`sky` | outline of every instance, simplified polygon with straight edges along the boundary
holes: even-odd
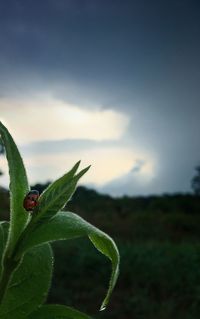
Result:
[[[90,170],[82,180],[82,184],[113,196],[158,194],[180,192],[191,192],[190,181],[195,172],[194,168],[200,163],[200,104],[200,2],[192,0],[54,0],[0,0],[0,118],[12,134],[23,156],[29,179],[31,184],[53,180],[68,171],[78,160],[82,161],[81,167],[92,165]],[[8,186],[7,162],[1,155],[0,166],[5,173],[0,179],[0,185]]]

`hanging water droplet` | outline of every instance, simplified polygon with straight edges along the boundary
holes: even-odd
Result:
[[[104,311],[106,308],[105,304],[104,306],[103,304],[100,309],[100,311]]]

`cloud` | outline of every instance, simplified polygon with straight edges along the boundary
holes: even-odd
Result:
[[[124,174],[100,186],[98,190],[103,193],[108,193],[114,196],[120,196],[127,195],[131,196],[142,195],[151,195],[169,193],[169,194],[183,192],[187,193],[191,191],[190,183],[191,179],[194,174],[194,168],[199,162],[198,149],[194,150],[194,146],[191,144],[189,149],[186,150],[186,148],[179,145],[174,146],[174,150],[169,144],[170,152],[167,148],[163,152],[158,153],[156,157],[144,156],[140,156],[131,169]],[[183,154],[180,160],[179,154]]]
[[[79,160],[81,160],[81,166],[84,167],[88,165],[92,165],[88,173],[81,179],[81,183],[87,185],[91,185],[97,189],[101,190],[105,186],[113,183],[119,186],[122,186],[123,191],[130,192],[121,184],[122,176],[128,176],[130,171],[136,178],[137,180],[141,180],[145,184],[152,176],[156,174],[153,158],[150,154],[145,153],[140,150],[133,149],[130,145],[123,146],[120,141],[105,141],[83,140],[48,141],[44,141],[18,146],[23,157],[31,185],[37,182],[45,182],[48,180],[54,180],[61,176],[75,164]],[[7,172],[1,179],[2,184],[8,187],[8,175],[6,159],[1,157],[1,167],[4,172]]]
[[[117,140],[121,138],[126,131],[129,121],[128,117],[121,112],[110,109],[104,110],[96,107],[93,110],[74,105],[52,98],[48,96],[32,99],[0,99],[1,119],[11,130],[19,143],[25,143],[33,141],[48,140],[75,139],[87,139],[99,141],[106,140]]]
[[[76,162],[81,159],[83,167],[91,164],[92,166],[90,170],[81,181],[87,184],[103,185],[103,184],[124,173],[132,166],[133,160],[133,152],[125,148],[120,148],[113,147],[109,148],[87,149],[85,151],[81,150],[74,150],[73,152],[67,153],[65,152],[57,154],[45,155],[46,154],[40,155],[40,154],[33,156],[25,157],[24,160],[28,169],[31,180],[36,182],[37,180],[54,179],[57,177],[62,175],[67,170]]]
[[[114,196],[132,195],[149,194],[153,193],[153,189],[151,192],[151,188],[158,173],[157,170],[157,163],[155,158],[149,156],[145,156],[140,153],[141,158],[135,158],[134,163],[133,161],[132,167],[123,174],[123,172],[119,176],[114,178],[98,188],[100,192],[112,194]]]
[[[27,2],[9,0],[0,2],[0,35],[1,39],[0,62],[0,118],[3,118],[21,149],[27,162],[31,180],[41,180],[53,178],[84,155],[86,165],[92,161],[93,167],[87,176],[90,182],[106,189],[114,194],[157,193],[169,191],[184,191],[190,189],[189,181],[193,173],[193,168],[199,163],[199,120],[200,116],[199,63],[200,48],[196,31],[199,29],[198,4],[191,5],[189,1],[168,1],[164,4],[158,1],[111,1],[105,6],[102,1],[79,0],[61,1],[47,0],[40,3],[32,0]],[[105,177],[103,169],[107,172]]]

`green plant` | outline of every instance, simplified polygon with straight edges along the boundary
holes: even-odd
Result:
[[[49,243],[53,241],[88,236],[93,245],[103,254],[111,260],[112,266],[112,272],[108,290],[105,298],[101,306],[100,310],[105,309],[117,279],[119,268],[119,255],[118,250],[113,240],[106,234],[90,224],[74,213],[60,211],[71,197],[75,190],[78,180],[88,171],[88,167],[77,173],[80,162],[77,163],[70,171],[47,187],[39,198],[38,204],[30,215],[23,207],[23,202],[26,195],[29,191],[29,187],[26,173],[21,156],[12,137],[4,125],[0,121],[0,133],[5,149],[8,162],[10,178],[10,222],[0,222],[0,256],[1,260],[0,271],[0,318],[5,319],[28,319],[43,318],[54,319],[58,318],[75,319],[85,319],[90,317],[74,309],[65,306],[57,305],[44,305],[45,300],[50,286],[52,274],[53,260],[53,254]]]

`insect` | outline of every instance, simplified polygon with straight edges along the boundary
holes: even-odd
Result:
[[[26,211],[31,211],[36,207],[38,203],[39,193],[37,190],[31,190],[25,197],[23,203],[23,207],[24,207]]]

